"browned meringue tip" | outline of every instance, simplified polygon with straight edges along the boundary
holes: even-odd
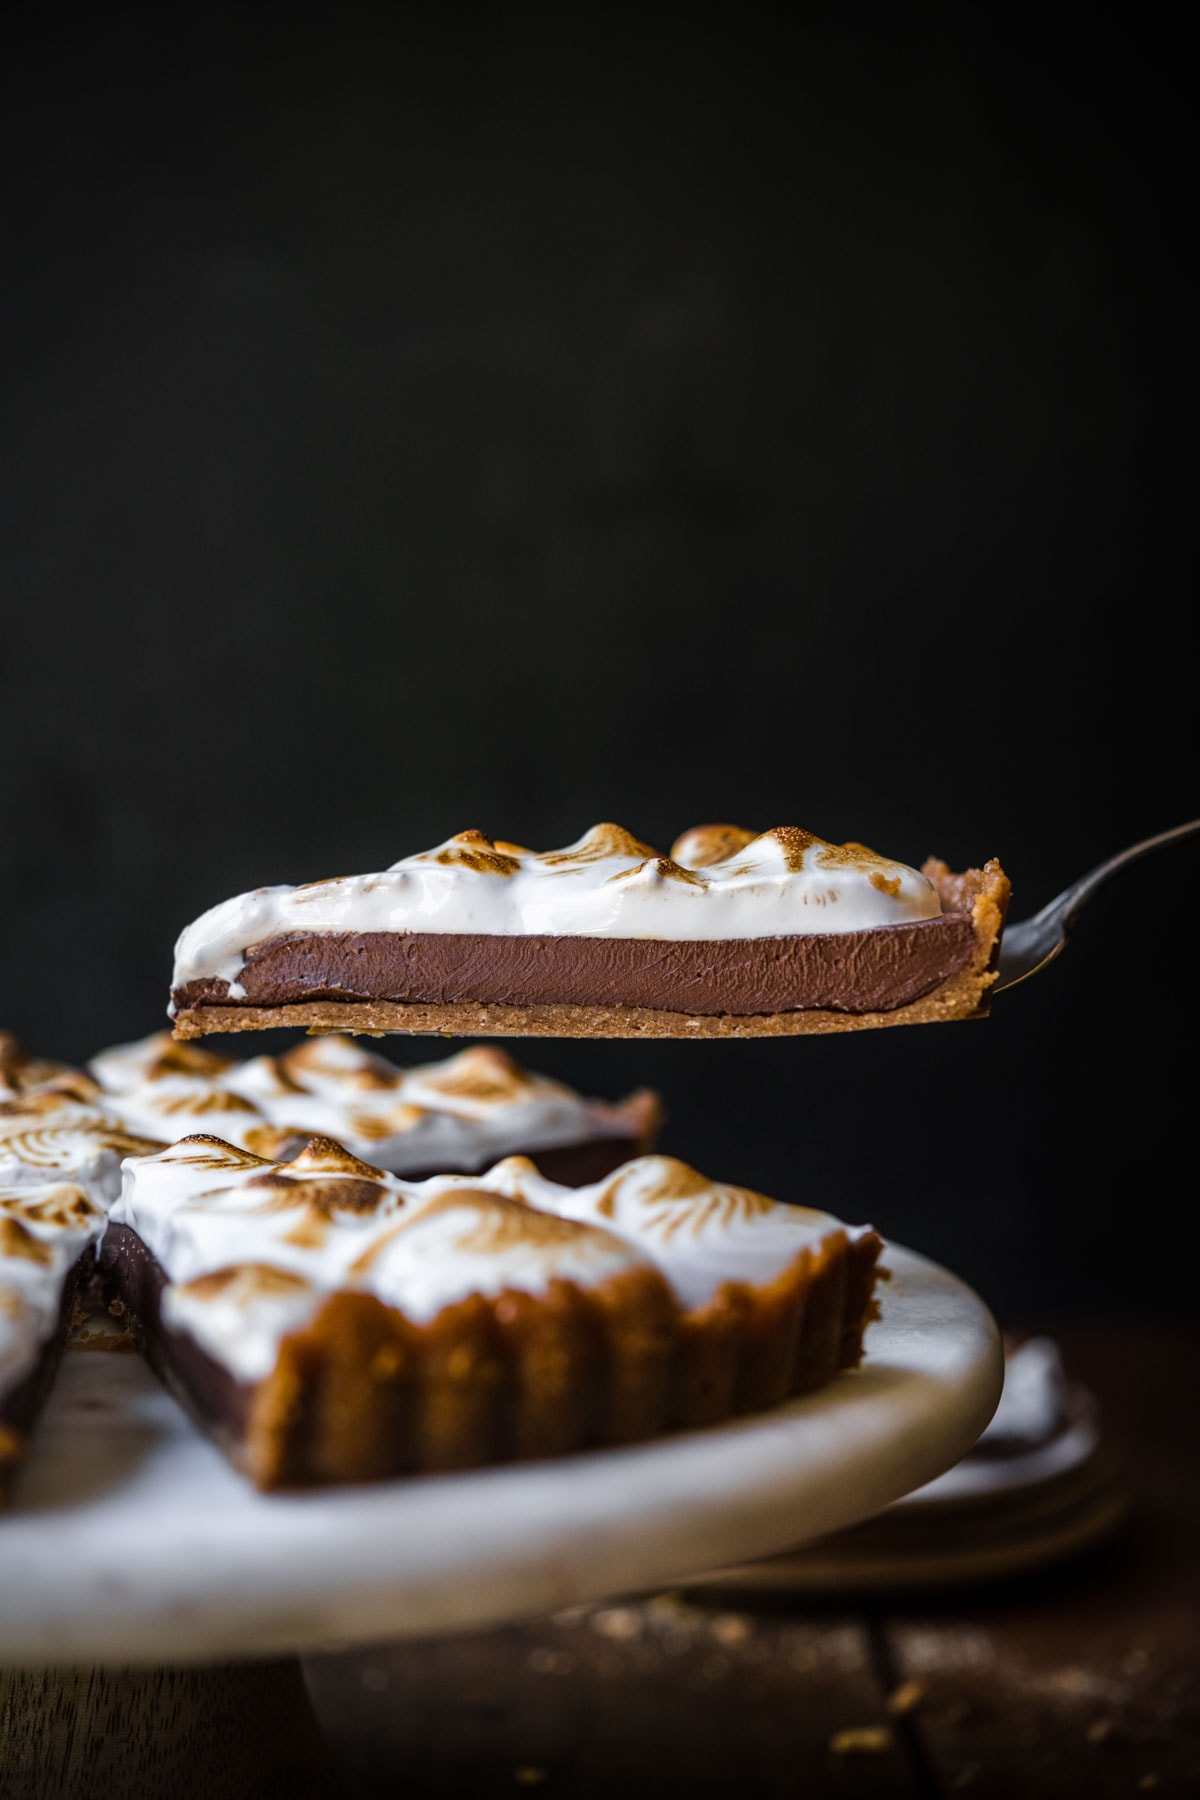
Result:
[[[497,1161],[473,1179],[482,1187],[486,1187],[487,1182],[501,1175],[524,1178],[531,1176],[539,1178],[540,1172],[536,1163],[529,1157],[522,1154],[512,1154]]]
[[[149,1081],[180,1074],[207,1077],[219,1075],[232,1066],[234,1059],[215,1051],[192,1044],[177,1042],[171,1033],[164,1030],[155,1034],[150,1046],[151,1054],[145,1070],[145,1079]]]
[[[37,1095],[27,1097],[22,1103],[27,1108],[33,1105],[34,1100],[46,1096],[46,1111],[65,1101],[77,1101],[82,1104],[102,1104],[105,1098],[103,1090],[95,1080],[82,1071],[68,1070],[47,1080],[38,1090]]]
[[[334,1139],[324,1136],[312,1136],[297,1156],[284,1166],[290,1175],[323,1174],[354,1175],[370,1179],[387,1179],[387,1172],[358,1158]]]
[[[41,1090],[36,1093],[17,1096],[0,1103],[0,1116],[37,1116],[51,1114],[60,1110],[74,1096],[58,1091]]]
[[[652,1154],[666,1116],[662,1100],[657,1091],[649,1088],[640,1088],[618,1101],[593,1103],[593,1118],[612,1135],[628,1135],[636,1145],[635,1155]]]
[[[751,830],[732,824],[708,824],[691,827],[680,835],[671,846],[670,856],[673,861],[691,869],[709,867],[726,860],[749,844],[758,834]]]
[[[542,865],[552,868],[601,861],[613,856],[630,856],[644,859],[657,857],[659,853],[656,849],[636,838],[623,827],[613,822],[602,822],[591,827],[575,845],[559,851],[540,853],[538,860]]]
[[[430,1065],[413,1072],[422,1076],[427,1087],[435,1093],[447,1099],[486,1101],[514,1101],[538,1087],[537,1079],[514,1058],[495,1045],[470,1045],[442,1063]]]
[[[250,1262],[224,1266],[176,1285],[178,1293],[201,1299],[225,1297],[241,1304],[263,1297],[270,1298],[307,1291],[311,1285],[305,1277],[273,1264]]]
[[[470,828],[457,834],[432,855],[432,860],[442,865],[461,866],[478,873],[508,877],[518,872],[520,865],[518,856],[499,848],[493,838],[478,829]]]
[[[238,1168],[266,1167],[271,1165],[271,1159],[240,1148],[217,1136],[206,1133],[186,1134],[169,1145],[159,1147],[163,1160],[172,1160],[204,1166]]]
[[[273,1073],[282,1086],[298,1094],[306,1093],[304,1078],[332,1074],[349,1084],[369,1090],[386,1090],[399,1086],[404,1073],[386,1058],[363,1048],[349,1034],[327,1033],[303,1040],[270,1060]],[[325,1050],[331,1037],[335,1040],[341,1059],[331,1065]]]
[[[457,1054],[454,1060],[460,1067],[492,1072],[501,1077],[517,1076],[526,1077],[526,1072],[511,1053],[498,1046],[490,1044],[478,1044],[469,1046]]]
[[[0,1227],[5,1220],[20,1219],[64,1228],[103,1216],[101,1208],[92,1201],[81,1186],[71,1181],[49,1182],[44,1185],[0,1188]]]
[[[52,1265],[54,1253],[51,1246],[21,1224],[19,1220],[4,1212],[0,1214],[0,1254],[13,1260],[25,1261],[44,1266]]]
[[[264,1123],[248,1129],[244,1135],[247,1149],[263,1159],[273,1163],[287,1161],[294,1146],[305,1144],[308,1135],[300,1128],[287,1126],[277,1126]]]
[[[33,1086],[42,1087],[52,1082],[62,1083],[72,1081],[86,1082],[90,1079],[81,1071],[59,1061],[31,1053],[21,1038],[10,1030],[0,1028],[0,1092],[6,1088],[18,1095]]]

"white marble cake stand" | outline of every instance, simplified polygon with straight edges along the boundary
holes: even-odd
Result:
[[[135,1355],[69,1352],[0,1531],[0,1665],[95,1666],[214,1664],[514,1621],[594,1599],[668,1585],[693,1573],[781,1551],[866,1518],[956,1463],[984,1428],[999,1399],[1004,1368],[998,1329],[981,1300],[952,1274],[900,1246],[888,1245],[882,1319],[869,1329],[865,1366],[808,1397],[738,1422],[643,1445],[518,1466],[316,1493],[263,1496],[251,1489],[192,1426]]]

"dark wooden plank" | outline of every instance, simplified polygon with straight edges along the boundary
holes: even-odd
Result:
[[[1200,1448],[1195,1423],[1195,1378],[1200,1365],[1200,1334],[1192,1329],[1133,1327],[1059,1330],[1067,1370],[1090,1385],[1100,1400],[1106,1431],[1122,1459],[1134,1501],[1129,1520],[1116,1541],[1039,1576],[938,1600],[936,1608],[893,1613],[882,1638],[897,1680],[911,1682],[918,1701],[907,1724],[936,1784],[947,1792],[1007,1800],[1016,1794],[1053,1797],[1200,1794]]]
[[[262,1800],[275,1793],[293,1800],[351,1800],[357,1791],[345,1771],[335,1765],[315,1723],[296,1661],[276,1661],[233,1666],[131,1670],[0,1670],[0,1793],[4,1800],[226,1800]]]
[[[736,1613],[686,1604],[675,1595],[574,1611],[540,1622],[431,1642],[415,1642],[305,1660],[315,1709],[337,1754],[380,1794],[474,1796],[527,1786],[587,1800],[618,1795],[752,1793],[757,1797],[916,1796],[907,1756],[892,1731],[866,1630],[849,1615],[802,1619],[785,1612]]]

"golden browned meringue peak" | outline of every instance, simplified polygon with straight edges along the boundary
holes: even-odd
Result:
[[[729,824],[696,825],[674,840],[670,853],[675,862],[693,870],[704,868],[725,861],[752,841],[757,834],[749,829]]]
[[[527,1069],[498,1047],[479,1044],[439,1061],[403,1068],[338,1033],[306,1040],[278,1055],[239,1060],[178,1043],[166,1031],[97,1053],[90,1065],[103,1105],[132,1129],[165,1143],[199,1132],[212,1132],[257,1153],[283,1158],[314,1133],[349,1145],[356,1154],[396,1173],[476,1170],[517,1149],[541,1153],[610,1138],[648,1149],[660,1112],[656,1098],[642,1091],[614,1104],[583,1097],[564,1084]]]
[[[303,1326],[332,1294],[366,1292],[422,1327],[471,1296],[542,1295],[557,1281],[588,1289],[630,1270],[653,1270],[667,1285],[680,1317],[738,1289],[765,1290],[839,1246],[877,1240],[871,1226],[851,1226],[825,1213],[715,1181],[673,1158],[654,1155],[632,1159],[599,1183],[572,1189],[546,1180],[528,1158],[510,1157],[478,1176],[442,1176],[411,1183],[372,1167],[329,1140],[314,1139],[294,1162],[270,1164],[214,1137],[196,1135],[158,1153],[129,1159],[111,1223],[131,1229],[161,1264],[168,1282],[162,1313],[170,1328],[190,1332],[212,1356],[243,1381],[260,1381],[272,1372],[283,1337]],[[256,1271],[243,1282],[233,1272]]]

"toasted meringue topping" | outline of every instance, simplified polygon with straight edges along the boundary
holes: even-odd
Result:
[[[714,1181],[677,1159],[654,1155],[630,1160],[602,1182],[571,1190],[547,1182],[527,1159],[512,1158],[492,1169],[489,1179],[533,1208],[549,1207],[566,1217],[600,1223],[637,1247],[657,1265],[684,1306],[707,1304],[726,1282],[766,1283],[838,1230],[854,1238],[867,1228],[846,1227],[828,1213],[793,1204],[783,1204],[750,1190]]]
[[[941,910],[936,890],[924,874],[855,843],[833,845],[796,826],[777,827],[755,836],[737,827],[698,827],[676,841],[679,858],[663,856],[616,825],[603,823],[563,850],[538,854],[495,842],[478,831],[461,833],[435,849],[402,859],[379,873],[302,886],[268,886],[220,903],[188,926],[177,941],[173,987],[212,977],[230,982],[230,998],[241,997],[237,977],[252,946],[284,934],[385,932],[624,937],[679,941],[726,940],[847,932],[935,917]]]
[[[304,1325],[318,1308],[324,1296],[301,1275],[267,1264],[244,1264],[215,1270],[164,1291],[163,1316],[167,1323],[189,1331],[216,1361],[226,1361],[221,1346],[237,1343],[238,1355],[235,1371],[244,1379],[254,1379],[273,1368],[282,1338]]]
[[[21,1223],[4,1212],[0,1212],[0,1257],[18,1258],[44,1265],[52,1263],[53,1255],[50,1246],[30,1232]]]
[[[77,1184],[43,1181],[0,1186],[0,1399],[32,1371],[42,1347],[57,1328],[67,1274],[87,1249],[99,1241],[106,1215]]]
[[[366,1290],[421,1324],[474,1292],[497,1294],[509,1288],[540,1292],[554,1278],[586,1284],[645,1261],[640,1253],[599,1226],[534,1211],[475,1178],[451,1176],[413,1184],[365,1166],[339,1146],[316,1139],[295,1162],[269,1165],[210,1139],[192,1138],[151,1156],[131,1158],[125,1166],[125,1189],[111,1217],[134,1228],[163,1264],[173,1284],[164,1298],[164,1318],[189,1331],[242,1379],[258,1379],[272,1367],[281,1334],[303,1322],[331,1292],[348,1287]],[[196,1278],[247,1265],[301,1279],[306,1287],[284,1282],[266,1296],[256,1280],[244,1330],[237,1310],[250,1294],[231,1279],[208,1285]]]
[[[68,1177],[80,1183],[97,1203],[103,1206],[116,1196],[120,1186],[120,1161],[124,1156],[158,1148],[162,1140],[129,1132],[113,1111],[78,1102],[70,1091],[41,1090],[0,1106],[0,1180],[9,1184],[44,1183],[52,1176]]]
[[[706,1305],[730,1282],[761,1284],[773,1280],[837,1235],[859,1236],[869,1227],[846,1227],[829,1215],[710,1180],[674,1158],[634,1158],[606,1180],[577,1190],[543,1179],[530,1159],[510,1156],[481,1176],[441,1176],[415,1183],[365,1166],[339,1146],[316,1139],[295,1162],[268,1165],[207,1138],[193,1138],[159,1153],[127,1160],[123,1193],[111,1217],[133,1228],[161,1262],[171,1284],[164,1298],[164,1318],[191,1333],[242,1380],[259,1380],[273,1367],[281,1336],[305,1323],[331,1293],[349,1288],[370,1293],[421,1325],[472,1294],[539,1293],[557,1279],[589,1288],[624,1270],[657,1267],[684,1308]]]
[[[32,1055],[18,1037],[8,1030],[0,1030],[0,1101],[7,1101],[31,1094],[57,1081],[81,1079],[78,1071],[63,1063]]]
[[[295,1140],[323,1133],[370,1163],[401,1173],[423,1169],[478,1170],[516,1148],[547,1149],[583,1142],[601,1130],[605,1109],[562,1084],[526,1070],[504,1052],[487,1045],[473,1046],[442,1061],[404,1069],[341,1035],[309,1039],[280,1055],[244,1060],[212,1056],[205,1062],[176,1058],[170,1033],[103,1050],[90,1064],[104,1108],[130,1129],[165,1144],[185,1135],[216,1131],[229,1142],[276,1158]]]

